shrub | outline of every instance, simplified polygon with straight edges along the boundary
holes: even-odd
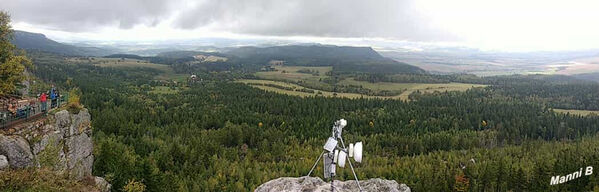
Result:
[[[136,181],[135,179],[131,179],[133,180],[129,180],[129,182],[123,187],[122,191],[129,192],[141,192],[145,191],[146,186],[140,181]]]
[[[80,98],[81,92],[79,88],[72,88],[69,92],[69,96],[68,100],[67,109],[70,113],[76,114],[80,113],[79,112],[83,107],[80,103]]]

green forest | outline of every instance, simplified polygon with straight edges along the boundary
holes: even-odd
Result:
[[[465,82],[485,82],[491,86],[460,92],[413,93],[409,102],[389,99],[357,99],[289,96],[266,91],[233,81],[251,75],[242,69],[220,72],[196,71],[201,81],[193,82],[156,79],[164,72],[150,68],[120,68],[102,67],[81,63],[65,63],[62,56],[38,52],[28,52],[36,68],[31,70],[37,77],[65,89],[77,87],[82,91],[81,103],[91,111],[95,145],[93,174],[107,178],[117,192],[130,181],[142,182],[147,191],[251,191],[264,182],[283,176],[297,177],[306,175],[321,151],[334,121],[341,118],[349,120],[343,136],[349,141],[363,141],[365,146],[364,161],[355,167],[360,179],[384,178],[407,184],[413,191],[599,191],[599,176],[593,174],[559,185],[549,185],[552,176],[568,174],[588,166],[599,167],[599,116],[593,115],[585,116],[555,113],[552,108],[598,110],[598,84],[543,76],[503,76],[484,78],[460,78]],[[362,76],[361,80],[380,81],[397,81],[415,79],[409,76],[391,78]],[[445,82],[459,77],[417,74],[431,81]],[[338,170],[339,180],[354,179],[349,168]],[[320,165],[313,174],[323,175]],[[167,91],[155,92],[158,87],[166,87]]]

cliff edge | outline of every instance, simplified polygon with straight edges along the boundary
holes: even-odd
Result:
[[[314,192],[327,192],[331,191],[331,187],[330,182],[326,182],[317,177],[301,177],[297,178],[291,177],[284,177],[272,180],[265,183],[256,188],[255,192],[303,192],[307,191]],[[393,180],[386,180],[376,178],[378,179],[360,180],[360,184],[363,190],[367,192],[411,192],[410,188],[404,184],[400,184]],[[355,192],[360,191],[355,181],[354,180],[342,181],[335,180],[334,185],[335,191],[346,192]]]
[[[77,181],[85,179],[94,180],[99,191],[110,191],[110,185],[102,177],[92,177],[93,155],[93,142],[91,136],[92,132],[91,121],[91,117],[87,109],[82,109],[77,114],[73,114],[66,110],[62,110],[35,121],[22,124],[0,132],[0,172],[28,168],[46,168],[66,176],[70,179]]]

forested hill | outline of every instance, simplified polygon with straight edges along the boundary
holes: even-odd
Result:
[[[70,56],[102,56],[106,55],[111,54],[111,50],[93,47],[79,47],[71,45],[63,44],[47,38],[44,34],[37,33],[33,33],[29,32],[16,30],[14,33],[14,38],[12,42],[14,44],[19,48],[29,50],[34,50],[47,52]]]
[[[382,56],[370,47],[358,47],[323,45],[298,45],[263,47],[247,47],[233,48],[229,51],[224,53],[191,51],[173,51],[161,53],[153,57],[143,57],[135,55],[123,54],[110,55],[116,53],[116,50],[93,47],[81,47],[60,43],[47,38],[44,34],[21,31],[15,31],[13,42],[18,48],[53,53],[68,56],[100,56],[142,59],[157,63],[166,64],[182,64],[195,61],[194,56],[199,55],[211,55],[231,59],[222,66],[222,63],[218,66],[219,70],[231,70],[232,68],[243,69],[258,69],[273,60],[277,60],[284,61],[285,65],[308,66],[333,66],[336,73],[360,73],[405,74],[422,74],[426,73],[423,69],[404,63],[393,60]],[[189,69],[183,69],[183,71],[189,71]]]
[[[229,54],[244,58],[262,56],[262,57],[285,58],[309,58],[332,59],[342,58],[344,59],[367,60],[373,59],[376,60],[384,60],[385,58],[380,55],[370,47],[360,47],[338,46],[332,46],[312,45],[310,46],[294,45],[288,46],[280,46],[260,48],[258,47],[241,47],[237,49],[234,49],[228,52]]]
[[[318,45],[305,46],[299,45],[288,45],[290,46],[258,47],[239,47],[226,53],[247,60],[258,60],[262,61],[275,60],[282,60],[287,65],[314,66],[333,66],[336,72],[345,73],[363,72],[366,73],[424,73],[426,72],[418,67],[396,61],[382,56],[369,47],[330,46]]]

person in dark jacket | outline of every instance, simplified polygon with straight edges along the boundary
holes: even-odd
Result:
[[[53,86],[50,92],[51,106],[51,108],[55,108],[57,104],[56,90],[54,86]]]

